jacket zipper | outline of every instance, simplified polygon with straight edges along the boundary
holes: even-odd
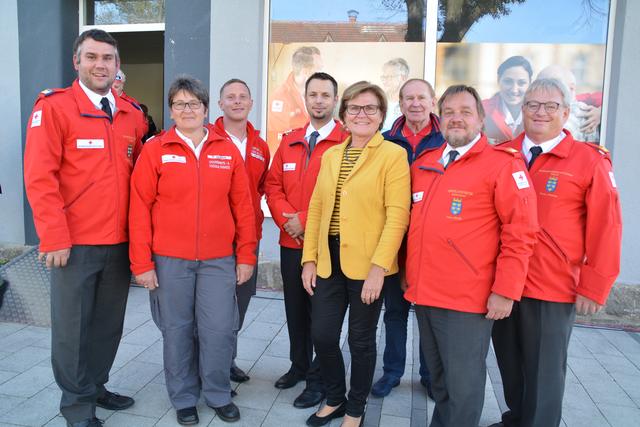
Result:
[[[95,181],[94,181],[90,183],[79,193],[66,205],[62,208],[66,211],[95,184]]]
[[[454,250],[460,257],[463,261],[470,269],[475,275],[478,275],[478,272],[474,266],[473,266],[469,260],[464,254],[450,238],[447,238],[447,242]]]
[[[113,123],[110,121],[104,123],[107,130],[107,139],[109,147],[109,153],[111,162],[114,166],[116,183],[115,187],[116,195],[116,213],[114,216],[116,223],[116,232],[119,228],[120,221],[119,214],[120,211],[119,206],[120,202],[119,193],[120,192],[118,183],[119,179],[118,162],[117,156],[114,152],[115,148],[114,146],[114,142],[112,137],[113,133]]]
[[[426,215],[430,206],[430,203],[426,203],[429,201],[429,197],[432,193],[432,190],[435,190],[434,185],[436,188],[439,183],[442,174],[443,173],[435,169],[430,168],[426,169],[420,168],[418,169],[421,170],[436,171],[439,175],[434,179],[429,187],[428,191],[424,200],[425,205],[424,208],[424,212],[423,216],[426,221]],[[419,266],[418,276],[421,276],[422,262],[423,247],[422,243],[424,239],[425,228],[423,224],[423,226],[420,237],[421,246],[420,244],[419,262]],[[413,301],[414,304],[417,304],[417,301]]]
[[[557,251],[561,254],[565,261],[565,262],[570,263],[569,258],[556,241],[544,228],[540,227],[541,232],[546,236],[551,243],[553,247],[555,247]]]

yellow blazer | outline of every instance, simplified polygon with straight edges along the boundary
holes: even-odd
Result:
[[[340,207],[340,263],[343,274],[352,279],[365,280],[372,265],[376,264],[386,270],[388,275],[398,272],[397,254],[409,223],[410,195],[410,172],[405,150],[392,142],[386,141],[378,131],[366,146],[350,173],[343,183]],[[328,242],[328,232],[334,205],[337,182],[344,151],[351,140],[350,136],[342,143],[327,150],[322,157],[321,167],[307,213],[302,262],[313,261],[317,263],[317,274],[324,279],[332,274]]]

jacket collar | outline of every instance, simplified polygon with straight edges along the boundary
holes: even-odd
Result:
[[[97,109],[80,86],[77,78],[72,85],[72,93],[82,116],[101,118],[108,118],[107,114],[101,110]],[[136,111],[133,106],[119,97],[112,88],[116,105],[116,115],[120,112],[129,112]]]
[[[179,136],[176,132],[176,127],[174,124],[170,129],[163,134],[160,141],[163,146],[167,146],[173,144],[178,144],[182,145],[191,150],[186,143]],[[209,125],[204,125],[207,126],[209,131],[207,140],[202,143],[207,144],[211,142],[223,141],[227,140],[223,136],[216,132],[214,128]]]
[[[325,139],[321,140],[318,144],[324,143],[325,141],[330,142],[343,142],[349,134],[344,128],[340,121],[334,119],[336,125],[331,132]],[[304,127],[294,130],[295,134],[295,140],[289,143],[289,147],[298,144],[306,144],[306,130],[310,124],[308,122]]]
[[[389,136],[400,139],[405,140],[407,139],[402,135],[402,130],[406,122],[406,117],[402,114],[393,124],[391,129],[387,132]],[[440,132],[440,124],[438,116],[433,113],[430,113],[430,118],[431,130],[429,136],[435,132]]]
[[[560,158],[564,158],[568,157],[575,143],[575,141],[572,135],[568,129],[562,129],[566,136],[549,152],[544,154],[553,155]],[[525,136],[525,132],[522,132],[518,137],[513,140],[509,142],[505,143],[505,145],[515,149],[522,153],[522,149],[523,143]]]

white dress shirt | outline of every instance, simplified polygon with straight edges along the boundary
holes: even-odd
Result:
[[[242,140],[234,135],[225,130],[225,131],[231,139],[231,140],[238,149],[244,161],[245,159],[246,161],[247,142],[247,138],[245,134],[245,136]]]
[[[207,140],[208,136],[208,130],[205,126],[205,129],[204,127],[205,133],[203,138],[199,145],[196,147],[192,140],[183,134],[176,128],[176,134],[191,148],[195,155],[198,160],[204,144],[204,142]]]
[[[554,148],[564,139],[566,135],[563,130],[558,136],[552,139],[539,144],[536,144],[532,141],[525,135],[522,146],[522,152],[527,160],[527,165],[530,161],[532,156],[530,149],[537,145],[542,149],[542,153],[548,153]]]
[[[320,134],[316,140],[316,144],[323,140],[327,138],[328,136],[333,130],[335,127],[336,123],[333,119],[319,129],[316,130],[310,122],[307,127],[305,135],[305,138],[308,142],[311,134],[316,131]]]
[[[107,98],[109,102],[113,116],[115,116],[116,109],[115,102],[115,98],[111,89],[107,95],[101,95],[93,91],[83,84],[81,80],[78,80],[80,86],[86,95],[87,95],[91,102],[97,109],[102,110],[102,106],[101,101],[103,97]]]
[[[454,150],[459,153],[457,157],[454,161],[457,161],[465,154],[480,140],[481,134],[479,133],[472,141],[464,146],[455,148],[451,146],[447,143],[445,148],[443,152],[443,156],[441,157],[440,162],[443,166],[446,165],[449,160],[449,153]]]

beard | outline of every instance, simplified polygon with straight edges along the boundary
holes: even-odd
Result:
[[[445,136],[446,141],[451,147],[455,148],[462,147],[470,143],[474,138],[474,136],[472,136],[467,133],[468,134],[461,135]]]

